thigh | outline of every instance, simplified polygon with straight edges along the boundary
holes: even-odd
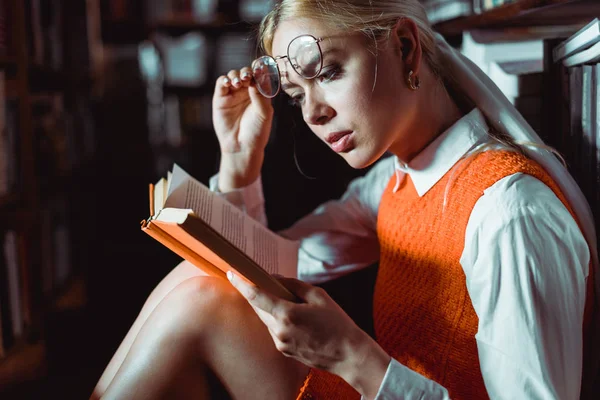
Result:
[[[308,367],[283,355],[277,350],[267,329],[243,297],[225,280],[209,277],[194,277],[186,280],[170,291],[152,312],[137,336],[119,372],[109,387],[109,397],[131,397],[133,393],[140,395],[143,387],[143,398],[158,398],[176,393],[182,398],[191,398],[198,395],[198,390],[192,385],[182,385],[182,376],[192,381],[203,381],[204,371],[208,368],[222,384],[234,400],[271,399],[294,399],[308,371]]]
[[[214,374],[234,400],[267,399],[294,399],[299,391],[309,370],[307,366],[287,356],[278,351],[268,330],[245,299],[226,281],[215,280],[219,292],[212,305],[201,310],[209,320],[201,319],[203,326],[210,325],[210,334],[202,336],[200,347],[200,356],[205,364]],[[192,279],[184,284],[200,284],[195,290],[203,297],[206,292],[206,279]]]
[[[177,286],[188,279],[206,275],[203,271],[186,261],[183,261],[172,270],[154,289],[146,301],[139,314],[108,364],[96,385],[92,398],[97,398],[102,395],[119,369],[123,361],[128,353],[140,330],[150,315],[160,302]]]

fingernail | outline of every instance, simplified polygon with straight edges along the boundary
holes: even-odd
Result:
[[[237,77],[233,79],[233,84],[236,85],[240,83],[241,82],[239,78]]]
[[[233,279],[233,273],[231,271],[227,271],[226,275],[229,281],[232,281]]]
[[[228,78],[224,78],[223,81],[224,84],[226,84],[230,82],[230,79]]]
[[[243,73],[242,74],[242,79],[246,79],[250,77],[250,73],[246,72],[245,72]]]

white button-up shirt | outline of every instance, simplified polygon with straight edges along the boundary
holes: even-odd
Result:
[[[484,191],[471,213],[465,234],[465,245],[460,261],[466,277],[467,289],[479,320],[476,338],[481,369],[488,394],[493,399],[578,399],[582,372],[582,326],[588,268],[590,258],[588,246],[576,223],[562,203],[546,185],[529,175],[518,173],[502,179]],[[299,259],[296,272],[298,278],[311,283],[320,283],[373,264],[380,257],[376,228],[378,208],[383,191],[393,174],[398,184],[409,174],[418,193],[422,197],[467,152],[487,140],[487,126],[480,111],[475,109],[456,123],[406,165],[393,156],[382,159],[363,177],[354,180],[339,200],[327,202],[280,234],[300,241]],[[449,399],[448,390],[392,359],[389,365],[376,399]],[[223,195],[230,201],[266,225],[261,179],[249,186]],[[211,178],[211,189],[217,190],[218,177]]]

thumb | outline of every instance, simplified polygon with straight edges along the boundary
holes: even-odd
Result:
[[[326,303],[328,297],[325,291],[321,288],[312,285],[294,278],[288,278],[276,275],[275,276],[282,285],[285,286],[288,290],[307,303],[312,304],[322,304]]]
[[[253,84],[248,87],[248,93],[251,101],[253,105],[255,105],[258,109],[259,113],[267,118],[273,113],[273,108],[271,103],[271,99],[264,97]]]

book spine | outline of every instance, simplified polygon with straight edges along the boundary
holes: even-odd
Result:
[[[5,195],[9,192],[8,183],[9,178],[8,175],[9,171],[8,162],[11,156],[10,152],[6,119],[6,107],[5,84],[5,75],[4,71],[0,69],[0,197]]]
[[[596,90],[595,86],[594,69],[594,65],[583,65],[583,72],[582,95],[582,111],[581,126],[582,130],[580,166],[581,170],[581,189],[587,198],[589,203],[592,204],[593,195],[594,171],[592,160],[595,156],[595,131],[594,126],[596,122],[595,120],[593,103]]]
[[[23,294],[21,284],[18,251],[18,239],[15,231],[10,231],[5,233],[4,242],[4,249],[7,266],[7,276],[12,325],[12,332],[15,338],[20,337],[23,333],[24,324],[22,308],[22,296]]]
[[[595,121],[594,126],[594,133],[595,139],[594,146],[595,153],[593,158],[595,182],[594,187],[595,188],[594,199],[591,203],[594,207],[593,210],[596,220],[596,235],[600,230],[600,88],[597,87],[600,85],[600,64],[594,64],[594,75],[596,92],[594,92],[593,103]]]
[[[552,51],[563,39],[557,38],[544,40],[544,58],[542,94],[543,101],[542,104],[542,113],[544,116],[541,129],[542,137],[546,143],[556,149],[564,159],[568,157],[565,150],[567,145],[567,139],[570,128],[569,113],[570,115],[570,103],[569,78],[568,69],[561,63],[554,62],[552,58]]]
[[[583,95],[583,70],[582,66],[577,66],[569,69],[570,113],[570,126],[568,138],[565,149],[567,156],[567,162],[571,170],[571,173],[581,188],[581,168],[579,162],[581,155],[581,151],[580,146],[583,135],[581,123],[582,119]]]
[[[11,348],[14,343],[15,339],[13,332],[12,316],[9,291],[10,289],[7,257],[4,251],[4,234],[0,232],[0,319],[2,342],[2,348],[0,352],[4,354]]]

